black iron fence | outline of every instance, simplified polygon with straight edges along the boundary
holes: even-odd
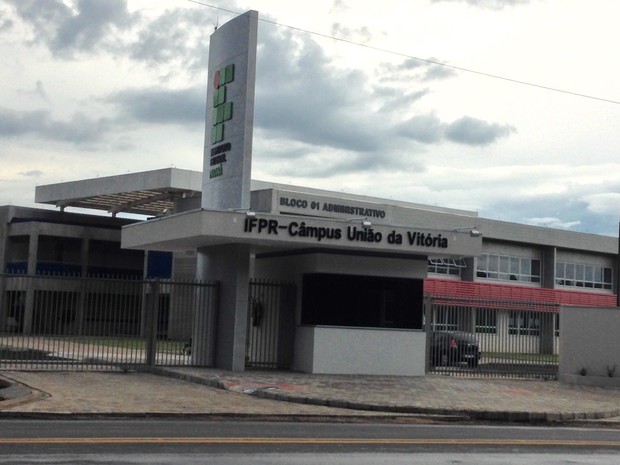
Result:
[[[295,324],[295,286],[290,284],[270,281],[255,280],[250,282],[249,295],[249,303],[246,339],[246,366],[256,368],[274,368],[287,369],[292,367]]]
[[[558,369],[559,339],[559,305],[551,303],[479,299],[457,299],[433,297],[426,299],[426,326],[428,334],[428,372],[468,376],[490,376],[536,378],[556,378]]]
[[[79,369],[114,370],[140,366],[168,365],[213,366],[214,360],[218,284],[192,281],[141,280],[0,274],[0,369]],[[553,378],[557,376],[559,336],[559,306],[554,304],[492,300],[435,298],[426,298],[425,322],[428,335],[428,372],[464,376],[491,376]],[[252,281],[249,285],[249,303],[246,339],[246,363],[247,367],[287,369],[293,365],[296,290],[294,285],[265,281]]]
[[[173,281],[169,280],[139,280],[0,274],[0,369],[18,368],[55,369],[116,369],[142,365],[193,365],[210,366],[213,362],[218,286],[214,283]],[[198,344],[201,348],[200,352],[191,349]]]

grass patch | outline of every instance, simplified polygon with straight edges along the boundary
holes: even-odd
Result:
[[[510,360],[522,362],[543,363],[559,363],[559,356],[556,354],[546,354],[524,353],[487,352],[483,352],[482,355],[486,360]]]
[[[81,344],[99,346],[122,349],[135,350],[147,350],[147,340],[139,338],[116,338],[94,337],[78,337],[76,338],[67,338],[65,340]],[[157,352],[180,352],[187,342],[188,341],[157,340]]]

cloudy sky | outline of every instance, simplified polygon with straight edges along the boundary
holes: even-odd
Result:
[[[620,59],[616,49],[620,41],[620,1],[611,0],[387,0],[378,3],[349,0],[314,0],[310,2],[283,0],[160,0],[0,0],[0,52],[2,57],[0,113],[0,204],[33,206],[35,185],[171,167],[201,171],[209,37],[216,26],[249,9],[259,10],[259,28],[253,178],[476,211],[482,217],[617,236],[620,199]]]

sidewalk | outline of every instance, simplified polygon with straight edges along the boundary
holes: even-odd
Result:
[[[215,369],[189,368],[159,368],[153,373],[128,372],[38,372],[20,371],[0,372],[0,378],[15,384],[10,388],[0,390],[0,396],[7,398],[0,402],[0,417],[129,416],[160,416],[260,418],[284,419],[289,417],[335,421],[351,421],[356,418],[417,418],[451,420],[487,420],[521,422],[546,422],[584,420],[602,420],[620,423],[620,390],[568,385],[554,381],[499,379],[472,379],[431,375],[424,377],[317,375],[280,371],[251,371],[236,373]]]

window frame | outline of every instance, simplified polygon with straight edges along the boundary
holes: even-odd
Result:
[[[556,261],[554,281],[556,285],[564,287],[605,290],[609,291],[613,290],[613,268],[607,266],[580,262]]]
[[[539,284],[541,281],[541,259],[512,255],[508,255],[489,253],[482,253],[478,259],[476,269],[476,278],[504,281]],[[518,267],[518,272],[514,272],[517,265]]]

